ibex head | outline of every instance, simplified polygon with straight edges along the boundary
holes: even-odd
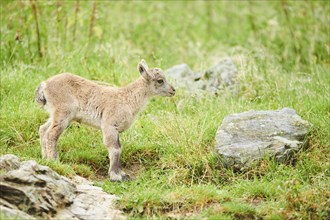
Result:
[[[141,60],[138,65],[138,69],[141,75],[145,80],[149,86],[151,90],[151,91],[154,95],[167,96],[174,96],[175,94],[175,90],[173,86],[167,82],[163,71],[159,68],[149,68],[147,64],[144,60]]]

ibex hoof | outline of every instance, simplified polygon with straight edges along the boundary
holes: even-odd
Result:
[[[122,172],[119,174],[113,173],[115,172],[110,172],[110,181],[113,182],[129,181],[130,179],[129,175],[126,174]]]
[[[48,161],[53,160],[57,160],[58,159],[57,154],[58,153],[54,154],[42,155],[42,159],[46,160],[50,160]]]

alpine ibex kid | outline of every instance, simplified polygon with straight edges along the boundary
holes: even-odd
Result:
[[[57,146],[58,138],[69,124],[73,121],[84,123],[93,126],[102,130],[103,138],[103,143],[108,147],[110,162],[109,175],[111,181],[118,181],[127,180],[128,176],[122,171],[120,163],[121,147],[119,139],[119,134],[129,128],[138,113],[143,107],[151,96],[175,96],[175,90],[173,86],[168,83],[162,70],[158,68],[149,68],[143,59],[138,65],[138,69],[141,75],[136,81],[124,87],[119,88],[101,85],[78,76],[67,73],[56,75],[41,83],[37,88],[35,94],[35,100],[39,103],[49,112],[50,116],[47,122],[41,126],[39,130],[41,145],[42,157],[48,159],[53,159],[57,158]]]

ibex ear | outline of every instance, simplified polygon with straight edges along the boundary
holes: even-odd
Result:
[[[141,75],[141,76],[147,80],[151,80],[152,78],[152,77],[149,72],[149,70],[148,72],[149,68],[146,62],[142,59],[139,63],[137,67]]]

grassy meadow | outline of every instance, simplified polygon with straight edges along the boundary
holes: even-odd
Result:
[[[14,154],[25,160],[32,159],[49,166],[61,174],[69,177],[77,174],[90,179],[107,192],[119,196],[118,206],[129,218],[138,219],[330,219],[330,213],[330,50],[330,1],[142,1],[8,1],[1,1],[1,77],[0,144],[1,154]],[[63,72],[71,72],[93,80],[104,81],[117,86],[123,86],[140,76],[135,65],[144,58],[150,66],[156,66],[166,69],[177,64],[186,63],[194,70],[205,70],[228,56],[236,62],[239,72],[236,94],[226,90],[217,96],[212,95],[196,98],[179,89],[173,98],[154,97],[131,128],[121,135],[123,168],[132,177],[133,181],[117,183],[110,182],[106,177],[109,164],[107,149],[103,146],[101,132],[83,125],[72,124],[61,137],[59,143],[59,159],[55,161],[42,160],[38,134],[39,126],[44,123],[48,116],[34,101],[34,91],[40,82],[53,75]],[[300,116],[312,124],[307,146],[296,154],[296,164],[285,165],[266,158],[252,169],[237,173],[219,166],[213,154],[216,130],[226,115],[251,110],[280,109],[284,107],[294,108]]]

